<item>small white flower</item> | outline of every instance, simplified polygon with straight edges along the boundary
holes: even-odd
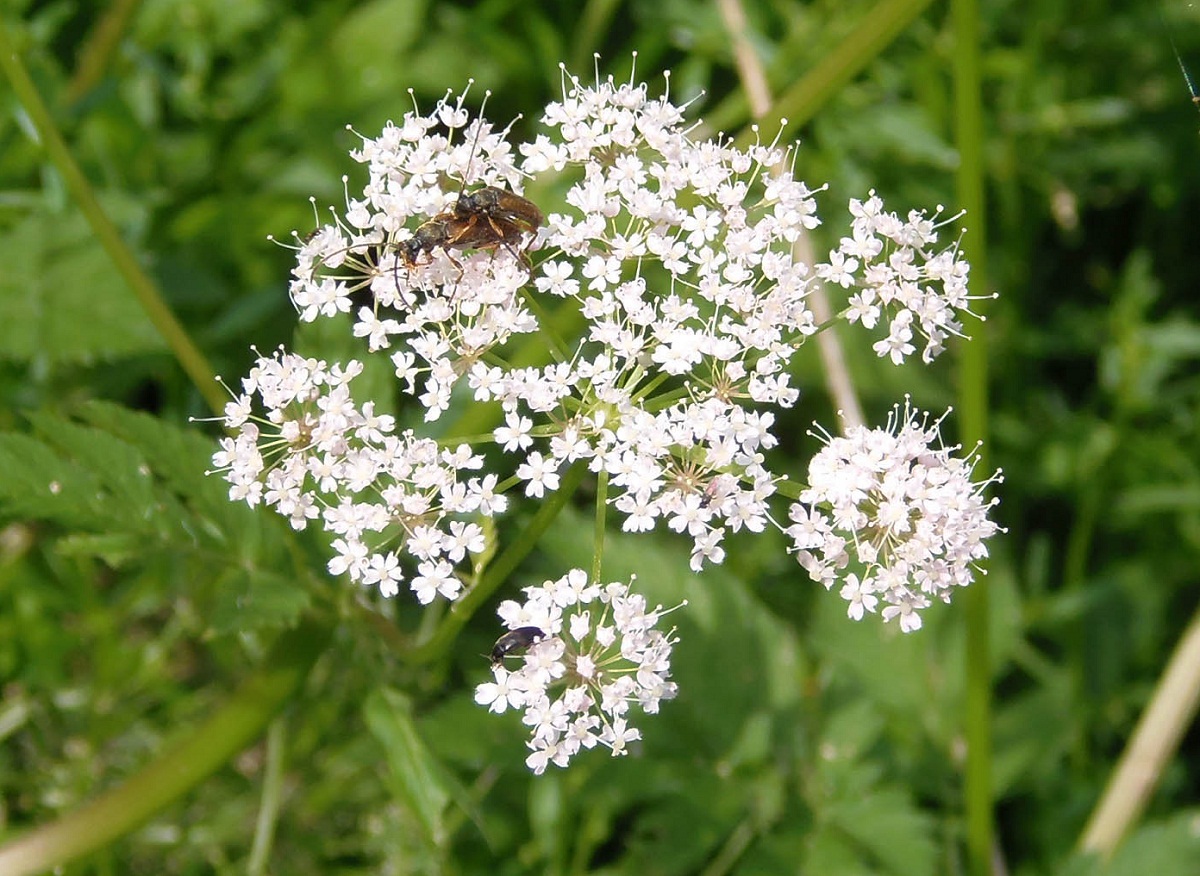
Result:
[[[478,685],[475,694],[475,702],[488,707],[489,711],[502,714],[508,708],[520,709],[525,703],[527,696],[523,678],[517,674],[508,672],[501,665],[494,674],[495,681]]]
[[[512,411],[506,415],[506,425],[496,428],[493,433],[496,440],[506,452],[512,452],[530,447],[533,443],[533,437],[529,434],[534,422],[528,417],[521,416]]]
[[[526,462],[519,466],[516,471],[516,476],[526,482],[525,494],[532,497],[541,498],[547,489],[554,490],[558,488],[560,478],[557,473],[557,463],[551,458],[545,458],[539,451],[534,451],[527,457]]]
[[[421,562],[418,567],[418,573],[411,582],[412,589],[421,604],[429,604],[439,594],[451,600],[456,599],[462,589],[462,583],[455,577],[452,565],[447,561]]]

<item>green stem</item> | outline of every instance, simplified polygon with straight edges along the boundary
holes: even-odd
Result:
[[[559,489],[539,505],[538,510],[524,530],[488,568],[475,586],[454,603],[448,615],[429,640],[401,657],[416,663],[430,662],[444,653],[457,637],[462,628],[479,608],[509,576],[529,553],[569,501],[587,473],[587,463],[582,461],[572,466],[562,478]]]
[[[286,740],[286,721],[282,716],[272,721],[268,729],[265,746],[266,757],[261,800],[250,857],[247,867],[247,876],[260,876],[268,872],[270,853],[282,798]]]
[[[607,503],[607,494],[608,472],[601,470],[597,478],[596,515],[594,535],[593,560],[591,579],[593,583],[599,584],[601,580],[603,553],[605,538],[605,526]]]
[[[73,103],[85,95],[99,83],[108,69],[141,5],[141,0],[114,0],[102,14],[79,53],[77,67],[66,90],[66,99]]]
[[[515,369],[540,366],[553,360],[545,337],[558,338],[569,337],[581,331],[584,322],[579,308],[574,301],[566,300],[559,303],[544,325],[547,336],[535,335],[524,339],[509,358],[509,368]],[[501,405],[497,403],[476,403],[465,406],[456,420],[448,426],[445,435],[450,436],[473,435],[491,431],[503,418]],[[509,343],[517,344],[515,339]]]
[[[523,287],[521,295],[524,301],[537,320],[539,328],[539,335],[545,338],[549,350],[555,361],[562,362],[570,359],[566,344],[562,337],[555,331],[553,318],[542,305],[541,301],[538,296],[529,291],[528,287]]]
[[[43,146],[104,249],[133,292],[152,324],[164,339],[183,369],[214,412],[220,415],[227,400],[223,391],[216,382],[212,368],[168,307],[156,286],[143,270],[100,205],[93,189],[72,157],[51,116],[13,46],[6,28],[0,19],[0,65],[11,84],[15,94],[37,131]]]
[[[633,397],[636,401],[641,402],[645,401],[657,388],[671,378],[670,374],[661,373],[636,390]],[[672,402],[677,399],[687,397],[688,393],[686,386],[673,391],[674,395]],[[641,375],[637,375],[633,380],[629,381],[630,385],[641,379]],[[654,400],[659,403],[663,396]]]
[[[571,71],[586,78],[588,67],[593,61],[593,53],[602,42],[604,36],[610,30],[613,17],[620,4],[619,0],[589,0],[575,19],[574,33],[575,42],[571,55]]]
[[[798,81],[781,94],[759,121],[758,128],[766,132],[768,141],[786,118],[790,128],[806,124],[831,97],[881,53],[929,4],[932,0],[884,0],[863,16],[861,23]],[[746,148],[756,141],[757,135],[751,128],[743,132],[734,143],[740,148]],[[706,129],[719,129],[730,120],[723,117],[729,113],[711,114]]]
[[[968,747],[964,785],[968,872],[974,876],[989,876],[994,845],[992,755],[992,705],[989,595],[986,577],[981,575],[966,592],[965,606],[966,680],[964,727]],[[967,212],[968,226],[962,237],[962,251],[971,265],[970,293],[979,297],[974,306],[982,314],[987,281],[983,138],[978,0],[951,0],[955,43],[954,62],[956,138],[960,159],[957,177],[957,204]],[[963,443],[968,447],[987,436],[987,343],[983,331],[973,341],[960,347],[958,404]],[[989,467],[982,447],[977,465],[985,475]]]
[[[310,619],[280,636],[261,667],[240,685],[224,706],[185,737],[168,747],[157,759],[128,780],[56,822],[35,829],[0,848],[0,873],[8,876],[43,873],[98,850],[139,827],[195,787],[263,733],[265,727],[300,687],[330,637],[330,629]]]

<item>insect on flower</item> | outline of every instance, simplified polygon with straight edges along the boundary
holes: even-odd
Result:
[[[453,211],[457,221],[463,225],[456,238],[450,242],[450,246],[481,249],[504,247],[531,272],[532,266],[527,255],[527,246],[519,250],[514,247],[520,244],[526,234],[535,236],[545,218],[538,207],[528,199],[498,187],[489,185],[469,193],[460,192]]]
[[[431,218],[417,228],[412,237],[399,244],[396,268],[402,263],[410,270],[418,266],[422,254],[430,255],[440,247],[460,270],[462,265],[450,254],[450,250],[485,250],[503,247],[528,269],[532,270],[525,248],[517,249],[526,234],[535,234],[545,218],[537,206],[525,198],[494,186],[486,186],[471,193],[460,192],[454,207]]]
[[[542,211],[530,200],[497,186],[487,185],[468,193],[466,188],[483,124],[481,120],[477,126],[472,155],[453,207],[434,216],[418,227],[411,238],[399,244],[396,269],[401,261],[410,270],[416,267],[421,254],[431,255],[439,247],[461,271],[462,265],[450,254],[450,250],[492,250],[502,247],[532,272],[532,266],[526,254],[528,246],[520,247],[526,234],[534,236],[544,221]]]
[[[335,294],[339,287],[320,288],[323,281],[342,282],[349,304],[356,312],[365,306],[377,313],[379,304],[391,306],[401,302],[412,308],[425,299],[424,293],[448,279],[442,271],[413,284],[413,272],[436,262],[439,251],[463,278],[464,266],[458,254],[504,249],[532,276],[532,266],[527,253],[545,220],[538,205],[498,184],[472,174],[481,150],[481,136],[491,128],[482,118],[475,121],[475,130],[465,168],[449,159],[439,172],[439,179],[421,185],[422,197],[440,205],[432,215],[426,213],[419,225],[406,232],[402,229],[417,213],[399,212],[388,217],[399,229],[400,240],[395,232],[368,229],[367,224],[343,224],[324,226],[297,238],[302,253],[297,285],[305,301]],[[390,274],[394,291],[375,284],[377,280]],[[451,197],[442,186],[452,180],[458,192]],[[449,155],[449,141],[442,137],[441,150]],[[455,297],[447,288],[447,299]]]
[[[490,657],[492,664],[497,665],[503,662],[504,658],[515,652],[524,650],[546,637],[544,631],[537,627],[531,626],[525,626],[507,632],[500,637],[493,646]]]
[[[701,509],[707,509],[715,505],[720,506],[733,490],[736,483],[733,478],[719,473],[709,481],[701,494],[700,505]]]

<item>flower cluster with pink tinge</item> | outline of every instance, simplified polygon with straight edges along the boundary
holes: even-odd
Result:
[[[961,448],[941,446],[940,425],[906,403],[902,411],[896,405],[885,429],[850,428],[844,437],[831,437],[810,462],[808,486],[789,510],[791,525],[785,530],[801,564],[813,579],[830,589],[841,579],[840,595],[849,602],[848,615],[856,621],[882,604],[883,620],[897,619],[905,633],[921,627],[921,612],[935,599],[948,602],[954,589],[971,584],[976,564],[988,555],[986,540],[1000,529],[988,516],[989,509],[999,501],[982,495],[986,485],[1000,480],[999,472],[983,483],[972,482],[973,460],[952,455]],[[845,571],[853,559],[860,572]]]

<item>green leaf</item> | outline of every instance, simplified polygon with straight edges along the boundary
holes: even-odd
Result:
[[[143,542],[132,533],[109,533],[100,535],[78,534],[63,537],[58,543],[58,549],[65,556],[97,557],[114,569],[134,564],[142,554]]]
[[[0,321],[0,355],[21,361],[48,359],[57,363],[83,363],[161,349],[164,344],[81,216],[72,212],[62,215],[33,212],[0,237],[0,262],[6,266],[0,274],[0,311],[6,317]]]
[[[448,777],[440,763],[431,753],[417,732],[410,702],[403,694],[389,688],[381,688],[371,693],[363,707],[367,727],[383,747],[392,787],[397,797],[408,806],[421,826],[425,842],[431,850],[443,846],[447,840],[446,811],[451,797]]]
[[[95,556],[116,567],[163,560],[165,569],[190,581],[192,596],[206,612],[213,632],[226,633],[293,625],[312,600],[289,544],[292,538],[281,520],[229,501],[223,480],[203,475],[214,448],[205,437],[112,404],[96,403],[83,407],[84,424],[42,411],[30,416],[38,435],[0,434],[0,514],[55,523],[68,531],[59,548],[66,554]]]
[[[1197,827],[1200,811],[1194,808],[1180,812],[1161,822],[1143,826],[1124,841],[1106,867],[1100,871],[1105,876],[1141,876],[1148,873],[1157,876],[1190,876],[1200,871],[1200,832]]]
[[[244,504],[229,502],[227,484],[221,477],[206,475],[215,447],[212,440],[193,427],[183,428],[149,415],[132,411],[115,404],[97,401],[87,404],[79,414],[91,424],[137,445],[156,475],[171,492],[187,496],[198,514],[210,520],[213,528],[226,533],[235,532],[245,523],[249,510]]]
[[[90,472],[57,454],[54,450],[38,440],[26,435],[0,434],[0,508],[13,517],[56,521],[67,527],[86,527],[103,525],[106,517],[97,500],[102,491],[99,479]]]
[[[65,420],[54,414],[41,412],[32,414],[30,418],[36,430],[46,442],[75,463],[82,466],[95,475],[105,496],[105,509],[107,513],[119,515],[131,528],[138,528],[137,518],[146,516],[146,509],[153,509],[159,498],[152,482],[150,466],[135,446],[111,434]],[[145,523],[154,526],[161,521],[161,513],[145,517]]]
[[[907,795],[896,789],[878,788],[865,793],[852,795],[828,807],[824,813],[833,827],[853,839],[865,861],[871,862],[876,872],[892,873],[898,876],[917,876],[934,873],[937,848],[933,836],[934,821],[915,807]]]
[[[247,630],[294,625],[311,601],[311,594],[292,576],[278,574],[260,567],[252,571],[231,569],[225,577],[215,582],[217,595],[209,616],[212,631],[217,634],[233,634]]]

